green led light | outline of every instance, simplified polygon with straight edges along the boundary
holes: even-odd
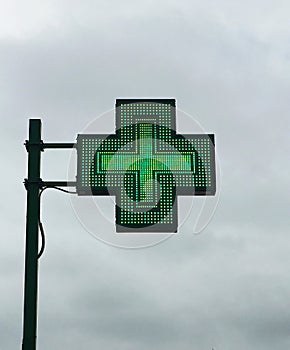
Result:
[[[177,228],[177,195],[213,195],[215,191],[215,175],[214,142],[213,135],[200,134],[183,136],[175,133],[175,100],[117,100],[116,119],[117,130],[115,135],[78,135],[78,194],[83,195],[116,195],[116,220],[117,230],[126,232],[137,231],[175,232]]]

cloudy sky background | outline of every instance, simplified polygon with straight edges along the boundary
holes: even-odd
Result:
[[[214,132],[221,164],[223,185],[218,210],[202,235],[182,234],[152,248],[140,250],[122,250],[106,245],[91,237],[82,227],[74,215],[68,195],[48,190],[43,196],[42,212],[47,238],[46,251],[40,262],[38,348],[42,350],[80,349],[137,350],[208,350],[255,350],[290,349],[289,210],[289,124],[290,50],[289,1],[142,1],[2,1],[0,19],[0,95],[2,179],[1,193],[0,296],[0,350],[20,349],[22,333],[24,246],[26,194],[22,182],[26,174],[27,155],[22,143],[27,137],[28,117],[42,118],[44,141],[73,142],[77,134],[95,117],[112,108],[117,97],[175,97],[179,108],[196,117],[208,132]],[[46,151],[43,155],[42,179],[50,180],[66,179],[69,151]],[[113,124],[109,120],[103,131]]]

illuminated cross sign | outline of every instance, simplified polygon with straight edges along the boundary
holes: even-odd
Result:
[[[78,165],[77,190],[79,195],[116,195],[116,232],[177,232],[178,223],[177,210],[177,195],[214,195],[216,190],[215,169],[214,135],[197,134],[181,135],[176,133],[175,99],[152,99],[124,100],[118,99],[116,103],[116,133],[112,135],[93,134],[80,134],[77,139],[78,159]]]

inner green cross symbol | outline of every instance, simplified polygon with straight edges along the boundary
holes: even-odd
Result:
[[[214,140],[212,135],[197,134],[183,136],[175,133],[175,100],[117,100],[116,121],[116,135],[78,135],[78,142],[79,157],[78,166],[78,193],[82,195],[116,195],[116,226],[118,232],[177,232],[177,195],[214,195],[215,189]]]
[[[156,138],[156,133],[154,134],[155,129],[153,124],[138,124],[139,138],[135,141],[136,143],[133,152],[120,150],[117,152],[111,152],[97,153],[97,158],[96,166],[98,167],[97,172],[101,173],[106,172],[112,174],[128,172],[132,173],[136,171],[137,183],[137,194],[136,199],[142,206],[142,202],[154,202],[154,198],[156,201],[157,189],[156,191],[157,182],[151,181],[155,179],[155,173],[166,173],[171,172],[176,173],[186,173],[190,174],[194,169],[194,154],[186,154],[182,155],[173,148],[168,152],[157,152],[157,143],[160,143],[160,140]]]

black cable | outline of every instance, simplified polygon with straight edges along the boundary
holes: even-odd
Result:
[[[48,187],[47,186],[44,188],[50,188],[58,190],[66,193],[73,194],[77,194],[77,193],[76,191],[72,191],[66,190],[56,186],[52,186]]]
[[[39,259],[42,255],[45,249],[45,232],[40,217],[40,211],[39,214],[39,219],[38,221],[39,227],[41,234],[41,239],[42,245],[41,243],[41,248],[37,256],[37,259]],[[50,187],[46,186],[42,188],[39,193],[39,200],[44,190],[51,188],[62,192],[72,194],[77,194],[77,192],[75,191],[71,191],[65,190],[61,188],[54,186]]]
[[[39,213],[38,223],[41,234],[41,248],[37,256],[37,259],[39,259],[42,255],[44,251],[45,247],[45,233],[43,227],[43,225],[40,218],[40,210]],[[42,194],[47,188],[48,187],[44,187],[40,190],[39,195],[39,201],[40,199]]]
[[[37,256],[37,259],[39,259],[42,255],[45,249],[45,233],[44,231],[42,222],[39,219],[39,226],[41,234],[41,241],[42,243],[41,248]]]

